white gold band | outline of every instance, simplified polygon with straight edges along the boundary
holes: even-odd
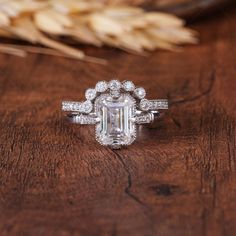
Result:
[[[84,114],[76,113],[72,112],[67,114],[67,117],[71,123],[83,125],[94,125],[100,122],[100,118],[98,117],[94,114]],[[157,117],[158,119],[160,114],[158,111],[152,111],[150,112],[143,112],[139,114],[136,114],[135,118],[132,118],[132,121],[137,124],[148,124],[154,122],[154,121]]]
[[[100,144],[116,148],[125,145],[129,145],[136,139],[137,131],[136,125],[147,124],[151,123],[160,115],[159,111],[168,109],[168,100],[164,99],[155,99],[151,100],[145,99],[146,93],[145,89],[141,87],[137,87],[130,81],[125,81],[122,83],[117,80],[112,80],[109,82],[101,81],[96,84],[95,88],[91,88],[86,91],[85,96],[87,100],[82,102],[70,101],[62,101],[62,110],[66,113],[69,120],[73,123],[84,125],[96,125],[96,139]]]

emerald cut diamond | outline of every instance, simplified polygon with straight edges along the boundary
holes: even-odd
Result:
[[[62,109],[66,114],[69,120],[73,123],[84,125],[89,125],[91,124],[96,125],[96,140],[101,144],[116,149],[120,148],[121,146],[130,145],[136,138],[136,125],[149,124],[151,123],[160,116],[159,110],[164,110],[168,109],[168,101],[165,99],[157,99],[151,100],[145,99],[146,93],[145,89],[141,87],[136,87],[132,81],[125,81],[121,83],[119,80],[111,80],[110,82],[102,81],[97,82],[96,87],[87,89],[85,96],[86,100],[82,102],[70,101],[62,101]]]
[[[134,99],[128,94],[122,94],[119,98],[115,99],[110,94],[104,94],[100,96],[95,100],[95,112],[100,121],[97,125],[96,130],[96,135],[97,139],[100,143],[104,145],[115,146],[117,147],[121,145],[129,145],[135,140],[136,136],[136,128],[135,121],[134,116],[135,118],[136,103]]]

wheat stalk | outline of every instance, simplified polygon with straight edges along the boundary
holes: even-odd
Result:
[[[169,14],[158,12],[147,12],[142,9],[137,7],[125,6],[109,5],[93,0],[88,1],[82,0],[46,0],[42,1],[32,0],[0,0],[0,36],[5,37],[22,39],[33,44],[40,44],[49,48],[52,55],[65,56],[81,60],[104,64],[105,62],[103,59],[88,57],[83,51],[73,47],[60,40],[62,36],[73,40],[76,42],[93,45],[99,47],[106,45],[112,46],[126,51],[145,55],[145,51],[153,51],[157,49],[178,50],[178,45],[185,44],[193,44],[198,42],[195,32],[185,27],[185,22],[181,19]],[[28,52],[29,50],[20,49],[12,45],[0,45],[1,52],[22,56],[26,55],[22,51]],[[30,51],[36,51],[40,53],[40,50],[32,50],[32,46]],[[46,53],[44,48],[41,53]]]

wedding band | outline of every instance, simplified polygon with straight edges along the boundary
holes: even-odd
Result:
[[[159,115],[159,111],[168,109],[168,99],[159,99],[149,100],[145,98],[146,92],[144,88],[140,87],[136,87],[132,81],[127,81],[121,82],[117,80],[112,80],[109,82],[103,81],[99,81],[94,88],[87,89],[85,93],[86,100],[82,102],[70,101],[62,101],[62,110],[66,112],[67,116],[72,123],[83,125],[96,125],[96,140],[101,144],[115,149],[132,144],[137,138],[136,126],[139,125],[152,123]]]

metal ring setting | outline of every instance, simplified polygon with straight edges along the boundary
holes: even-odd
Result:
[[[96,125],[96,140],[101,144],[105,146],[109,146],[114,149],[115,149],[132,144],[135,140],[137,136],[136,131],[136,126],[142,124],[147,124],[152,123],[159,114],[159,110],[168,109],[168,100],[162,99],[149,100],[145,98],[146,92],[144,88],[140,87],[136,87],[132,81],[127,81],[121,82],[117,80],[111,80],[110,82],[102,81],[98,82],[95,87],[87,89],[85,93],[86,100],[82,102],[68,101],[62,101],[62,110],[67,113],[67,115],[71,122],[83,125]]]

